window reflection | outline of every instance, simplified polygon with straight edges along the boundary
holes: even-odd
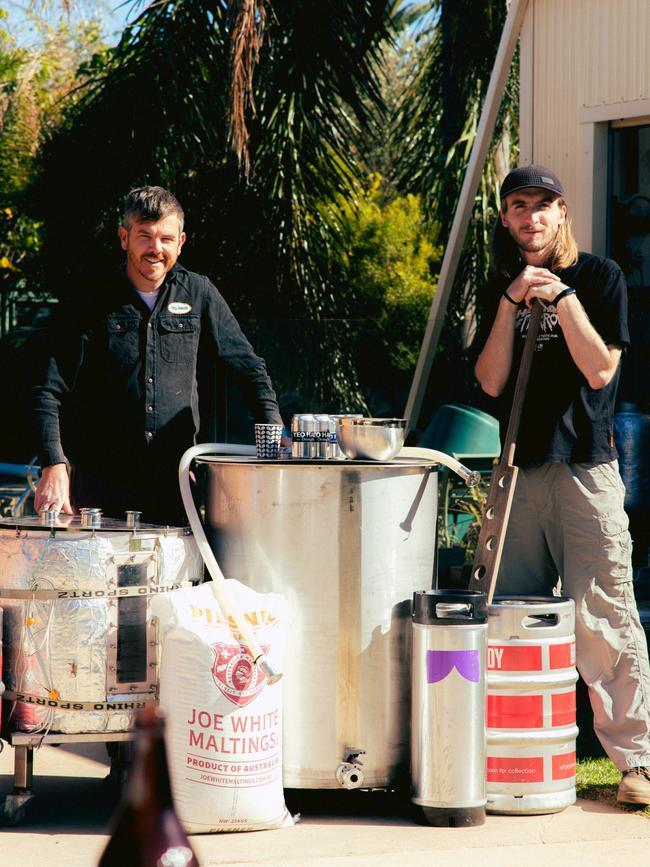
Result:
[[[609,254],[623,269],[628,285],[630,331],[632,344],[625,357],[618,402],[628,402],[645,412],[650,412],[650,387],[647,374],[650,363],[650,123],[611,128],[609,153],[610,181]]]

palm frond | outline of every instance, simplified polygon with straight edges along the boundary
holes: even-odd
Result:
[[[232,53],[230,96],[230,137],[232,146],[244,175],[248,177],[250,169],[249,140],[246,118],[247,108],[255,115],[255,104],[253,84],[254,71],[259,58],[266,22],[266,7],[265,0],[238,0],[234,5],[234,20],[231,39]]]

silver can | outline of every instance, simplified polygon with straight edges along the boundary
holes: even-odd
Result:
[[[295,414],[292,418],[292,457],[298,459],[310,459],[315,457],[316,441],[315,437],[317,426],[316,417],[312,414]]]
[[[316,440],[315,457],[322,460],[330,459],[331,455],[331,438],[332,432],[335,437],[334,420],[330,415],[324,414],[315,415],[316,423]]]

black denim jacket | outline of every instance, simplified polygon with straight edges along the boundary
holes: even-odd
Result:
[[[197,360],[200,342],[234,373],[256,421],[282,422],[276,397],[263,360],[256,355],[221,294],[205,276],[190,272],[177,264],[168,275],[153,311],[149,311],[122,271],[101,291],[93,284],[91,297],[78,297],[62,306],[50,327],[47,349],[34,390],[34,412],[37,452],[42,467],[65,461],[85,465],[118,464],[120,458],[128,460],[145,453],[179,457],[193,442],[199,427]]]

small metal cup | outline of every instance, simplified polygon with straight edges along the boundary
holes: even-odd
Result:
[[[42,525],[51,527],[55,525],[58,514],[57,510],[51,509],[46,509],[39,512],[40,522]]]
[[[279,458],[280,445],[283,427],[281,424],[271,423],[255,423],[255,435],[257,455],[257,459],[270,459],[275,460]]]
[[[81,528],[100,528],[102,523],[102,510],[98,508],[85,507],[80,509],[81,521]]]
[[[126,510],[126,527],[134,529],[139,527],[141,518],[142,512],[138,510]]]

